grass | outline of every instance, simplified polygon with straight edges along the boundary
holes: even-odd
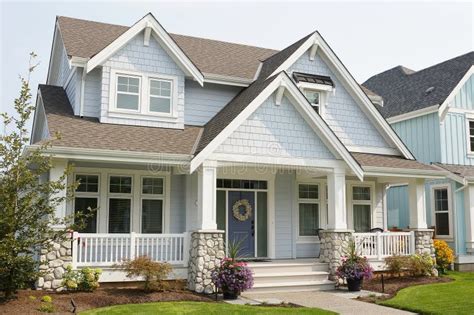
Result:
[[[233,305],[225,303],[190,302],[160,302],[156,303],[134,304],[119,305],[110,307],[98,308],[79,313],[82,315],[94,315],[105,314],[109,315],[120,314],[135,314],[139,315],[146,314],[158,314],[162,315],[173,314],[207,314],[205,315],[218,314],[234,315],[241,314],[304,314],[337,314],[335,313],[315,308],[272,307],[240,305]]]
[[[411,287],[400,290],[394,298],[379,303],[383,305],[410,311],[422,314],[474,314],[474,273],[449,272],[448,276],[455,280],[452,282],[432,284]]]

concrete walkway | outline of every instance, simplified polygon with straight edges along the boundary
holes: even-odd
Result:
[[[343,291],[336,290],[336,291],[297,292],[265,293],[247,293],[243,294],[244,297],[249,299],[261,301],[270,300],[279,300],[283,302],[291,303],[307,307],[315,307],[336,312],[343,315],[348,314],[379,315],[391,315],[414,314],[408,312],[352,299],[355,296],[351,293],[346,295]]]

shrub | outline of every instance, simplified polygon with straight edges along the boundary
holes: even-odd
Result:
[[[449,269],[451,265],[454,261],[454,254],[453,250],[449,247],[446,241],[440,240],[434,240],[434,243],[436,259],[437,269],[442,273],[444,273]]]
[[[252,271],[247,266],[247,262],[240,262],[232,258],[228,257],[222,260],[220,266],[215,269],[212,274],[212,279],[214,284],[217,288],[222,290],[225,293],[223,294],[230,293],[234,295],[238,295],[242,292],[253,287],[253,278]]]
[[[400,277],[402,272],[408,268],[409,264],[409,256],[393,255],[394,256],[386,257],[385,260],[385,265],[388,272],[393,275],[397,275]]]
[[[68,266],[63,276],[63,285],[69,290],[73,290],[86,291],[90,292],[93,291],[99,287],[99,283],[98,281],[102,270],[98,269],[85,268],[78,270],[72,270],[72,266]]]
[[[46,295],[42,297],[41,300],[42,302],[51,303],[52,303],[52,299],[51,296]]]
[[[124,269],[127,274],[127,277],[132,278],[139,276],[144,277],[144,291],[164,291],[169,289],[169,284],[165,280],[171,272],[172,268],[169,263],[152,261],[148,256],[141,256],[130,261],[126,261],[122,263],[120,267]]]
[[[419,254],[411,255],[408,261],[408,270],[411,274],[413,276],[431,276],[433,273],[434,262],[433,259],[430,254],[425,253],[423,254]]]
[[[42,301],[38,309],[38,311],[48,313],[54,313],[55,311],[54,305],[52,304],[53,300],[51,297],[51,296],[46,295],[42,297],[41,300]]]

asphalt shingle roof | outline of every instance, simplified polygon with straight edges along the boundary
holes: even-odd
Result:
[[[445,164],[439,163],[434,163],[434,165],[436,165],[454,174],[463,178],[474,178],[474,166],[462,165]]]
[[[382,97],[385,105],[379,109],[383,116],[387,118],[421,109],[435,105],[441,105],[455,87],[474,63],[474,52],[470,52],[465,54],[430,67],[419,71],[414,71],[401,66],[393,68],[372,77],[362,84],[364,86]]]
[[[362,167],[374,167],[397,168],[402,169],[425,170],[430,171],[439,172],[439,170],[432,166],[419,162],[415,160],[409,160],[399,156],[392,156],[375,154],[363,153],[357,153],[353,152],[352,155],[356,160]]]
[[[75,116],[65,91],[62,87],[47,85],[40,85],[39,89],[41,94],[46,115],[50,136],[59,131],[61,138],[53,141],[52,146],[129,151],[155,153],[185,154],[190,156],[193,152],[202,131],[202,127],[187,126],[183,129],[173,129],[137,126],[102,123],[96,118]]]
[[[203,73],[234,77],[252,80],[253,79],[261,61],[276,53],[276,50],[196,37],[174,34],[169,34],[183,51],[198,68]],[[85,58],[91,58],[106,47],[122,34],[130,28],[128,26],[116,25],[60,16],[58,20],[59,27],[66,51],[69,56],[73,56]]]

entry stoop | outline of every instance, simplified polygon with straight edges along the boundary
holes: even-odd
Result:
[[[329,267],[327,263],[321,263],[314,259],[294,259],[292,260],[276,260],[268,262],[252,262],[248,264],[252,271],[254,276],[254,286],[248,293],[292,292],[305,291],[310,291],[335,290],[335,282],[328,280],[329,272]]]

